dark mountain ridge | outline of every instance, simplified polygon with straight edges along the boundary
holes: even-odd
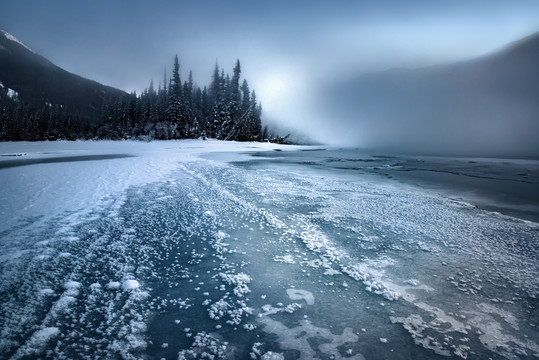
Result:
[[[105,102],[127,95],[124,91],[93,81],[71,73],[55,65],[43,57],[35,53],[14,37],[5,31],[0,30],[0,80],[4,86],[17,92],[22,101],[39,106],[45,103],[65,107],[80,114],[86,114],[90,118],[99,116]]]
[[[539,75],[539,33],[535,33],[493,54],[455,64],[434,66],[416,69],[393,69],[382,72],[367,74],[332,88],[329,94],[329,106],[344,120],[342,126],[355,136],[358,145],[383,150],[417,153],[492,156],[539,156]]]

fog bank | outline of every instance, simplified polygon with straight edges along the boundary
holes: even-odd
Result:
[[[490,156],[539,157],[539,66],[539,32],[493,55],[462,63],[416,69],[396,69],[365,75],[348,82],[325,89],[320,99],[316,132],[317,136],[329,143],[358,146],[364,148],[404,153]]]

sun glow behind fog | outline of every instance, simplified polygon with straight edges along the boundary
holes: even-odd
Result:
[[[292,133],[303,134],[304,132],[300,129],[311,116],[311,112],[310,108],[312,91],[313,86],[312,80],[308,75],[308,69],[290,66],[277,66],[266,68],[259,76],[254,78],[253,85],[256,92],[257,98],[262,104],[263,124],[269,126],[277,133],[284,135]]]
[[[296,108],[300,101],[299,98],[303,94],[304,80],[302,76],[296,72],[284,70],[278,68],[274,68],[263,74],[259,78],[255,80],[254,86],[258,100],[262,102],[264,118],[267,120],[274,121],[284,124],[288,123],[291,119]]]
[[[285,136],[289,134],[294,141],[337,143],[340,136],[336,138],[329,136],[326,127],[319,125],[328,120],[318,106],[319,86],[322,81],[317,73],[303,64],[295,64],[287,66],[279,65],[267,65],[252,77],[253,81],[248,84],[256,90],[257,99],[262,105],[262,124],[268,126],[274,135]]]
[[[262,78],[257,86],[258,96],[262,100],[265,107],[269,108],[280,107],[285,100],[290,96],[290,89],[293,84],[293,78],[283,73],[274,73],[266,75]]]

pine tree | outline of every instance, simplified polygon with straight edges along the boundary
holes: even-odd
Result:
[[[212,104],[212,108],[209,120],[208,135],[213,138],[222,139],[223,134],[222,129],[222,124],[227,121],[227,115],[225,109],[226,103],[225,105],[226,82],[223,70],[219,71],[218,65],[216,64],[210,87],[210,97]]]
[[[239,81],[241,73],[241,67],[238,59],[235,66],[233,70],[233,76],[230,82],[229,96],[228,105],[228,110],[231,119],[232,125],[240,121],[241,115],[241,95],[239,85]]]
[[[169,86],[168,102],[165,117],[169,124],[165,124],[162,129],[160,136],[166,138],[177,137],[174,133],[177,129],[180,129],[180,137],[185,137],[185,124],[182,103],[182,85],[179,73],[179,64],[178,57],[176,54],[174,61],[172,76]],[[171,131],[172,127],[175,131]]]
[[[233,70],[233,76],[230,83],[230,102],[237,106],[240,102],[240,97],[241,97],[239,89],[239,81],[241,73],[241,68],[239,60],[237,60],[236,64]]]
[[[199,126],[198,121],[196,118],[194,106],[193,102],[194,90],[194,85],[192,77],[192,70],[189,73],[188,81],[185,82],[183,88],[182,107],[183,117],[185,121],[186,128],[185,137],[194,138],[199,137]]]
[[[171,82],[171,88],[170,90],[176,98],[180,99],[182,96],[182,84],[179,72],[180,67],[179,62],[177,54],[174,59],[174,63]]]
[[[242,95],[242,104],[241,108],[243,113],[244,113],[249,110],[250,104],[250,93],[249,86],[247,80],[244,79],[241,87]]]
[[[251,140],[256,140],[260,139],[261,132],[262,128],[261,123],[261,117],[262,109],[261,105],[257,101],[255,90],[253,90],[251,94],[250,105],[252,113],[250,119],[250,134]]]

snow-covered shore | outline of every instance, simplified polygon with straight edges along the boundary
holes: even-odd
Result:
[[[29,142],[0,142],[0,205],[1,231],[12,225],[14,221],[23,217],[44,217],[48,219],[66,211],[80,215],[97,206],[104,197],[117,195],[131,186],[139,186],[161,179],[177,167],[178,162],[195,160],[198,153],[268,150],[282,146],[266,143],[241,143],[217,141],[182,140],[145,142],[135,141],[87,141]],[[23,165],[34,165],[29,167]]]

